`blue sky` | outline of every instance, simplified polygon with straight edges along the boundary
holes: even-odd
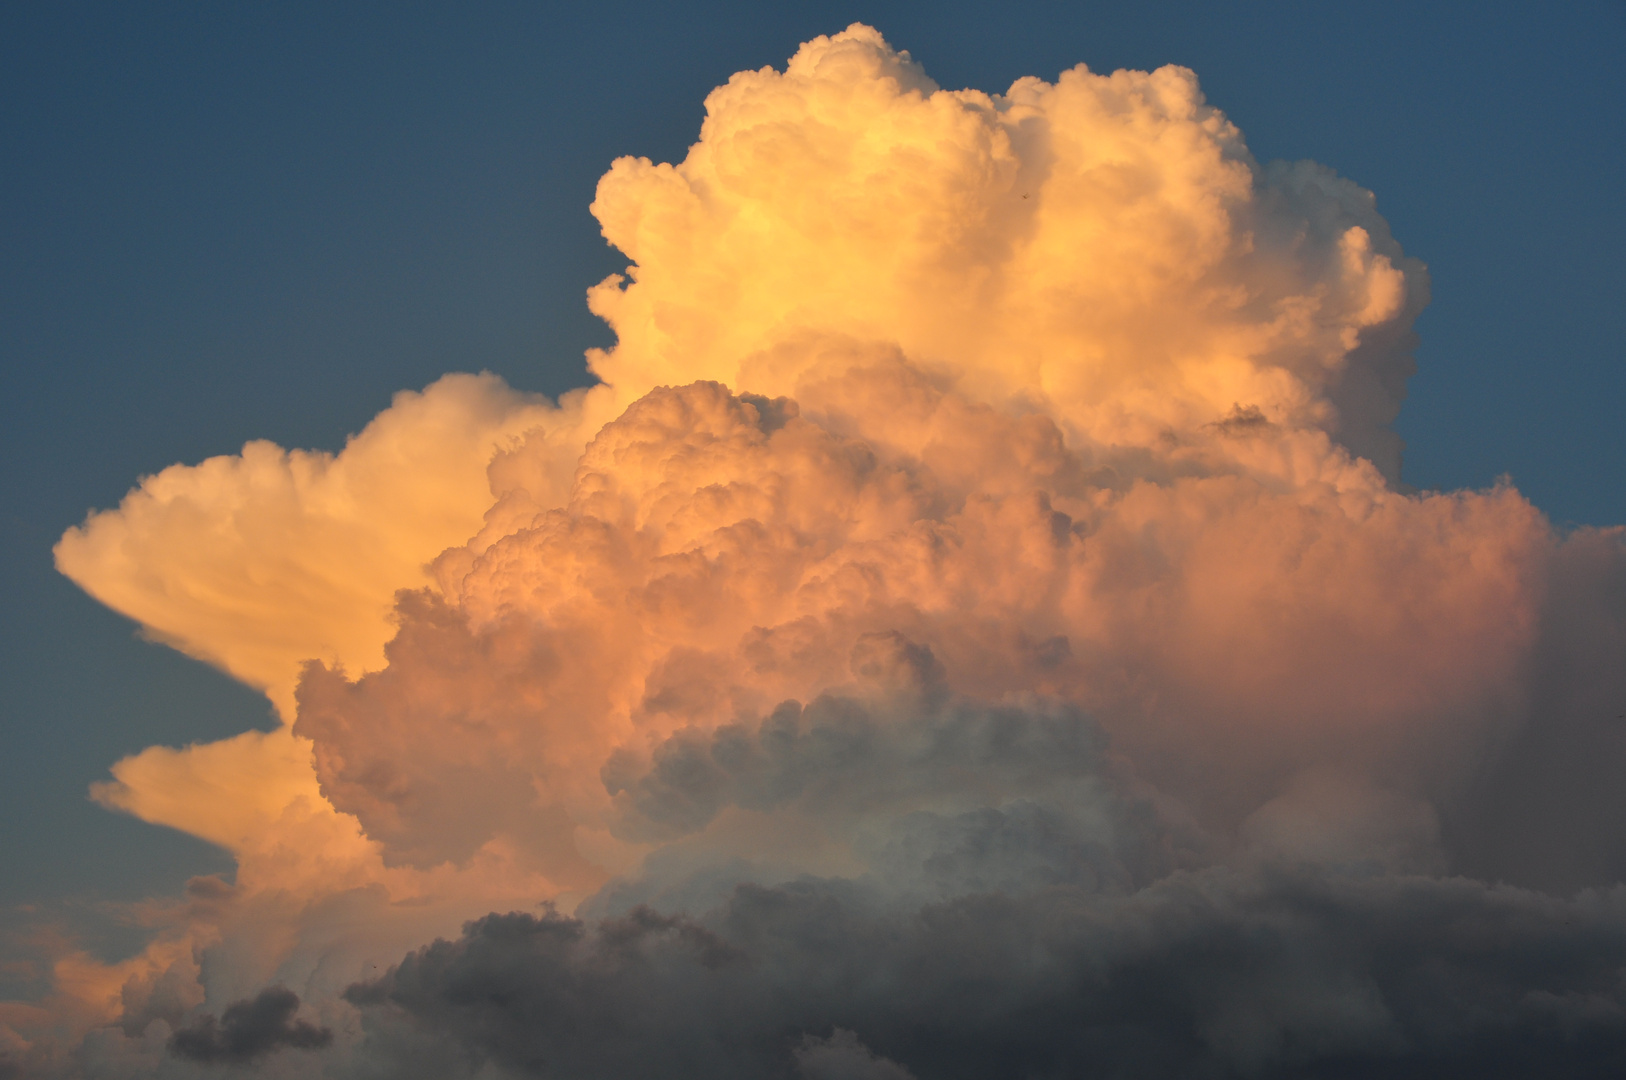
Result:
[[[419,388],[445,371],[491,369],[522,388],[556,393],[583,380],[582,349],[608,340],[582,300],[584,288],[622,266],[586,210],[599,174],[621,153],[674,161],[697,134],[705,93],[736,70],[782,64],[800,41],[862,19],[878,27],[943,85],[999,90],[1021,75],[1180,63],[1193,68],[1260,158],[1314,158],[1373,190],[1400,243],[1430,266],[1435,300],[1420,322],[1419,371],[1398,427],[1407,440],[1406,479],[1423,487],[1485,486],[1505,472],[1558,522],[1626,523],[1626,377],[1626,216],[1619,211],[1626,168],[1626,4],[1595,2],[1550,9],[1508,4],[971,5],[967,4],[671,5],[278,5],[257,10],[154,4],[13,6],[0,16],[0,364],[4,484],[0,748],[0,905],[153,895],[227,861],[199,842],[113,815],[87,802],[84,789],[123,753],[271,724],[264,700],[195,662],[149,644],[51,570],[50,545],[89,509],[113,505],[140,475],[268,438],[290,446],[337,448],[403,388]]]

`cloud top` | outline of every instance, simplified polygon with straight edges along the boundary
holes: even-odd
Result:
[[[980,399],[1034,403],[1051,411],[1075,444],[1150,446],[1170,432],[1191,434],[1242,407],[1289,428],[1329,432],[1396,477],[1399,443],[1388,431],[1410,371],[1409,326],[1428,296],[1424,269],[1396,246],[1369,193],[1311,163],[1260,167],[1238,129],[1204,100],[1193,72],[1175,67],[1098,76],[1080,65],[1051,83],[1025,77],[1003,94],[943,90],[867,26],[806,43],[783,71],[742,72],[710,95],[699,142],[675,165],[620,158],[601,182],[592,210],[634,267],[590,292],[590,304],[618,333],[614,349],[591,355],[595,373],[630,392],[704,377],[766,395],[793,394],[821,367],[809,340],[886,341],[932,370],[949,373]]]

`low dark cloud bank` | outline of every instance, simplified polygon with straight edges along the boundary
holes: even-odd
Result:
[[[381,980],[352,987],[347,998],[364,1010],[371,1045],[397,1075],[412,1076],[422,1042],[451,1043],[524,1076],[615,1076],[628,1078],[901,1077],[1438,1077],[1619,1076],[1626,1067],[1626,1024],[1620,972],[1626,961],[1626,905],[1617,894],[1565,900],[1465,880],[1338,874],[1299,866],[1178,873],[1134,895],[1107,898],[1064,884],[1022,895],[982,894],[917,907],[889,905],[859,883],[810,879],[775,887],[739,886],[725,904],[692,921],[640,910],[590,923],[555,915],[497,914],[471,924],[459,940],[422,948]]]
[[[306,1050],[320,1049],[331,1044],[333,1038],[331,1030],[294,1018],[300,1004],[298,996],[285,988],[273,987],[262,991],[255,998],[238,1001],[225,1008],[218,1021],[213,1015],[205,1014],[188,1026],[175,1030],[168,1043],[168,1050],[175,1056],[205,1063],[242,1063],[264,1056],[284,1047]]]

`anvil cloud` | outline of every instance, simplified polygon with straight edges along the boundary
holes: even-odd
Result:
[[[1293,1075],[1611,1074],[1626,1058],[1626,802],[1614,785],[1626,744],[1610,723],[1626,693],[1626,548],[1619,530],[1556,531],[1515,489],[1419,494],[1402,483],[1398,415],[1428,276],[1392,239],[1370,193],[1310,162],[1261,164],[1184,68],[1021,79],[1003,94],[943,90],[873,30],[857,25],[713,91],[699,140],[676,166],[623,157],[602,179],[592,210],[631,266],[588,292],[618,343],[589,357],[600,384],[548,402],[484,376],[452,376],[398,401],[335,456],[250,444],[241,455],[166,470],[61,539],[61,571],[159,638],[267,692],[285,720],[279,731],[129,757],[94,794],[105,805],[212,840],[237,857],[236,880],[195,879],[185,899],[155,903],[153,944],[117,966],[67,952],[47,1001],[0,1007],[0,1050],[21,1074],[193,1076],[225,1060],[276,1075],[851,1077]]]

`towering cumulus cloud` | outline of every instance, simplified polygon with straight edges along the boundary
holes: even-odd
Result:
[[[1626,1057],[1626,728],[1626,545],[1619,530],[1556,531],[1515,489],[1419,494],[1403,485],[1394,433],[1427,275],[1394,241],[1368,192],[1312,163],[1262,165],[1184,69],[1021,79],[1002,95],[943,90],[870,28],[857,25],[713,91],[699,140],[678,165],[623,158],[603,177],[592,209],[631,266],[588,293],[618,343],[589,357],[601,384],[547,403],[465,375],[404,396],[333,458],[251,443],[240,456],[166,470],[61,540],[60,569],[159,638],[266,690],[287,721],[277,732],[135,755],[93,792],[106,805],[207,838],[235,854],[239,871],[144,908],[153,942],[117,966],[63,950],[49,997],[0,1011],[3,1067],[23,1076],[199,1076],[225,1067],[272,1076],[851,1078],[1620,1075]]]

